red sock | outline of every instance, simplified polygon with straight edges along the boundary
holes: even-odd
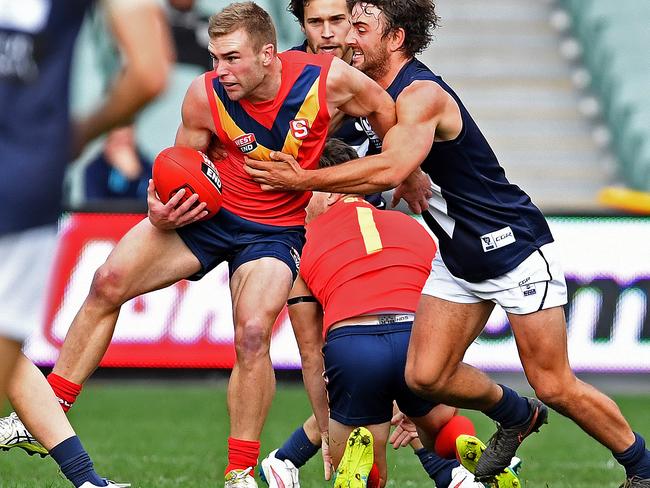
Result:
[[[245,469],[249,467],[255,468],[257,464],[260,450],[260,441],[253,441],[237,439],[229,436],[228,441],[228,465],[225,471],[225,475],[233,469]],[[254,468],[249,474],[254,477]]]
[[[380,488],[380,475],[379,470],[376,464],[373,464],[373,465],[370,472],[368,476],[367,484],[367,488]]]
[[[60,376],[53,373],[51,373],[47,376],[47,380],[53,390],[55,395],[58,399],[61,406],[65,413],[69,411],[69,410],[75,402],[77,397],[82,390],[82,386],[69,381]]]
[[[441,457],[447,459],[456,459],[456,441],[457,437],[463,434],[472,435],[476,434],[475,428],[471,420],[466,417],[459,415],[454,415],[440,430],[435,441],[435,452]]]

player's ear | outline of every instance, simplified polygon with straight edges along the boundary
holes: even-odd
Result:
[[[273,59],[275,56],[275,48],[273,44],[269,43],[269,44],[264,45],[262,49],[262,56],[263,56],[262,60],[263,66],[268,67],[272,63]]]
[[[395,52],[400,50],[403,46],[405,41],[405,32],[403,28],[397,28],[393,29],[388,38],[388,47],[391,52]]]
[[[343,195],[338,193],[327,193],[327,205],[330,206],[334,205],[336,203],[340,200]]]

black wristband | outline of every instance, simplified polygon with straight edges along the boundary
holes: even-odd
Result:
[[[317,299],[313,296],[295,296],[297,297],[292,297],[287,300],[287,305],[289,306],[294,305],[300,303],[309,302],[318,303]]]

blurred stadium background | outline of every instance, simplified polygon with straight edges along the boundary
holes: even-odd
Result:
[[[604,390],[618,394],[624,410],[640,431],[650,435],[650,251],[650,56],[650,2],[642,0],[436,0],[443,24],[422,59],[454,86],[486,134],[512,182],[519,184],[546,214],[562,250],[569,289],[568,305],[570,356],[574,368]],[[223,383],[233,362],[232,325],[226,268],[220,266],[199,283],[184,282],[133,300],[123,307],[113,343],[98,375],[71,415],[98,462],[136,482],[135,486],[204,486],[199,477],[218,475],[226,458],[222,450],[228,428]],[[99,140],[70,169],[67,182],[68,214],[62,219],[60,247],[50,285],[46,319],[25,347],[28,355],[44,368],[51,366],[70,323],[86,293],[93,273],[126,230],[141,218],[146,206],[144,198],[88,198],[89,171],[103,147]],[[191,79],[209,66],[209,56],[198,49],[207,43],[206,18],[228,1],[200,0],[189,15],[169,11],[179,58],[166,93],[143,112],[136,122],[136,134],[145,173],[156,152],[173,143],[182,97]],[[555,415],[550,426],[526,446],[523,476],[528,486],[575,487],[613,486],[621,473],[612,473],[607,452],[591,443],[583,449],[587,437]],[[120,61],[100,14],[86,23],[78,45],[74,82],[75,110],[86,111],[98,98]],[[495,376],[527,389],[504,312],[495,311],[483,336],[470,348],[466,359]],[[296,381],[280,383],[274,412],[263,437],[263,452],[276,447],[308,413],[307,401]],[[67,486],[52,480],[52,465],[12,454],[0,457],[1,486]],[[271,355],[283,378],[298,379],[299,357],[285,313],[277,321]],[[277,22],[281,50],[303,41],[299,26],[285,10],[286,0],[260,0]],[[420,486],[428,482],[409,454],[399,454],[391,486]],[[109,167],[103,176],[116,194],[133,182]],[[304,486],[320,486],[317,461],[308,465]],[[183,379],[145,387],[149,378]],[[480,434],[487,436],[492,428],[477,417]],[[203,464],[210,467],[205,473],[198,471]]]

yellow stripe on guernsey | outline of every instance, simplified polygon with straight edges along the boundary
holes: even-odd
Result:
[[[371,209],[364,207],[357,207],[357,216],[360,229],[367,254],[372,254],[381,251],[383,248],[381,237],[377,228]]]
[[[319,98],[319,85],[320,77],[317,77],[308,92],[294,120],[302,119],[306,121],[310,129],[318,115],[320,107]],[[217,94],[213,91],[214,100],[215,99],[221,125],[223,129],[232,141],[245,134],[242,130],[232,118],[228,112]],[[281,128],[287,132],[282,149],[282,152],[290,154],[296,159],[304,138],[296,138],[290,127]],[[246,155],[252,158],[260,160],[271,160],[269,155],[272,150],[263,145],[257,140],[257,147]]]
[[[319,98],[319,86],[320,76],[315,79],[315,80],[307,94],[301,107],[296,115],[295,120],[305,119],[310,129],[313,125],[314,121],[318,115],[320,107]],[[288,130],[284,143],[282,152],[291,154],[296,158],[304,138],[296,138],[292,130]]]

